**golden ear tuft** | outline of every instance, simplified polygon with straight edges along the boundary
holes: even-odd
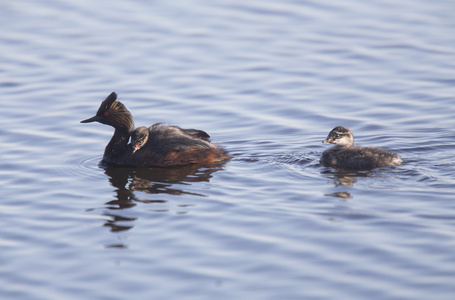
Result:
[[[104,115],[105,112],[110,111],[112,106],[115,105],[117,97],[117,94],[114,92],[112,92],[101,104],[97,112],[97,115],[102,116],[100,115]]]

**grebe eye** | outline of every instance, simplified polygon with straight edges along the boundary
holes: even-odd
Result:
[[[108,112],[104,112],[104,116],[107,117],[108,116]]]

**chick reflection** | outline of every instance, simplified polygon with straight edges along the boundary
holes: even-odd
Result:
[[[325,196],[331,196],[336,198],[347,199],[351,199],[352,197],[350,193],[348,192],[334,192],[336,193],[325,194]]]
[[[347,186],[352,187],[357,181],[357,177],[362,176],[362,177],[366,177],[365,173],[351,171],[339,170],[327,170],[320,173],[325,174],[327,174],[329,178],[333,180],[335,186]]]
[[[137,169],[119,168],[103,166],[105,170],[105,174],[109,176],[109,181],[115,188],[116,198],[106,203],[106,207],[113,211],[104,215],[110,218],[104,225],[110,227],[112,232],[122,231],[131,229],[136,218],[122,216],[120,212],[114,213],[115,210],[119,211],[136,206],[139,203],[165,203],[168,201],[161,199],[142,199],[134,192],[139,191],[146,194],[155,195],[161,194],[174,195],[186,195],[203,196],[205,195],[183,190],[193,182],[209,182],[213,173],[221,169],[221,167],[211,168],[204,168],[199,165],[191,165],[187,166],[170,168],[157,168]],[[168,210],[160,209],[155,211],[163,212]],[[177,189],[176,185],[180,186]]]
[[[325,170],[320,174],[326,174],[327,177],[333,180],[334,186],[337,187],[343,186],[346,187],[352,187],[358,180],[358,178],[365,177],[369,177],[377,173],[373,171],[353,171],[338,169],[335,170],[331,169],[329,170]],[[337,192],[324,195],[344,199],[349,199],[353,198],[351,194],[345,191],[340,191],[342,192]]]

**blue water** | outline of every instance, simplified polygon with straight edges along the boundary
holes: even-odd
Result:
[[[0,97],[2,113],[0,120],[0,179],[2,194],[0,202],[0,299],[403,299],[455,299],[455,22],[453,1],[263,1],[215,1],[195,0],[172,2],[53,1],[0,3]],[[132,113],[138,126],[160,122],[208,131],[215,143],[227,149],[233,158],[223,166],[141,170],[104,168],[97,165],[114,130],[106,125],[78,123],[94,114],[102,100],[113,90]],[[399,153],[405,162],[402,167],[358,172],[342,171],[324,167],[317,161],[328,145],[320,143],[337,124],[351,128],[359,145],[376,146]]]

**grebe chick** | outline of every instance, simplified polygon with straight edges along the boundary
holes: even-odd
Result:
[[[133,149],[133,154],[138,150],[144,146],[148,140],[149,134],[149,129],[144,126],[141,126],[136,128],[133,132],[131,136],[131,144],[134,150]]]
[[[322,143],[330,143],[335,144],[335,146],[323,152],[320,161],[323,165],[333,167],[348,169],[365,170],[388,166],[400,166],[402,163],[402,159],[398,154],[378,148],[370,147],[362,147],[353,145],[354,141],[354,137],[352,133],[348,128],[341,126],[336,126]]]
[[[154,128],[161,125],[161,123],[157,123],[147,128],[144,126],[137,127],[133,132],[131,136],[131,144],[133,148],[133,154],[138,150],[142,148],[147,142],[149,137],[150,131],[153,132]],[[177,126],[171,126],[167,125],[167,127],[175,129],[176,131],[180,131],[181,133],[193,138],[200,139],[204,140],[208,142],[210,137],[205,131],[194,129],[183,129]]]
[[[225,150],[213,144],[208,141],[208,134],[201,130],[189,129],[180,129],[179,127],[156,124],[147,129],[146,127],[139,127],[135,132],[133,118],[130,112],[121,102],[117,101],[117,95],[113,92],[102,102],[95,116],[91,118],[81,121],[81,123],[98,122],[114,127],[115,131],[110,141],[105,149],[103,157],[103,162],[109,165],[117,166],[140,167],[160,167],[179,166],[193,164],[215,164],[227,161],[230,157]],[[132,144],[128,144],[128,141],[133,134]]]

